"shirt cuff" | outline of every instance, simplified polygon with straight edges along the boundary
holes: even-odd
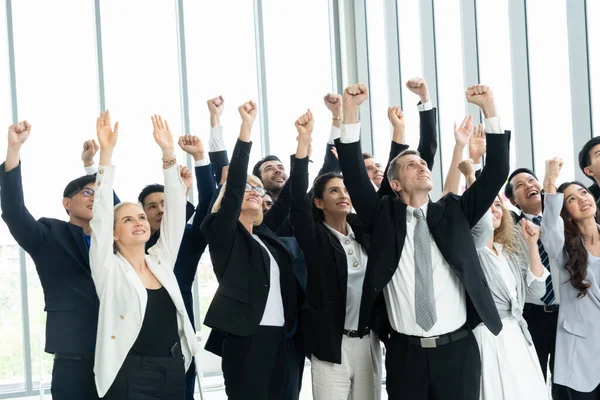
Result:
[[[526,280],[527,286],[529,286],[535,281],[541,282],[545,282],[550,274],[548,270],[544,267],[544,271],[540,277],[535,276],[531,271],[532,270],[528,270]]]
[[[502,129],[502,125],[500,117],[491,117],[493,118],[488,118],[484,120],[484,126],[487,134],[504,134],[504,129]]]
[[[204,158],[199,160],[198,160],[194,162],[194,166],[196,167],[200,167],[209,165],[210,162],[209,159]]]
[[[482,163],[476,163],[478,164],[474,164],[473,167],[474,167],[474,171],[478,171],[482,169]]]
[[[334,145],[335,140],[341,137],[341,129],[335,126],[332,126],[331,128],[330,135],[328,140],[328,144]]]
[[[419,103],[417,106],[419,112],[428,111],[433,109],[433,106],[431,100],[430,100],[425,103]]]
[[[225,143],[223,139],[223,129],[222,125],[217,125],[219,126],[212,127],[210,131],[209,144],[209,151],[212,152],[224,151],[226,148]]]
[[[340,139],[341,143],[354,143],[360,141],[360,128],[361,124],[359,121],[358,123],[346,125],[342,124],[341,131]]]
[[[98,164],[94,162],[92,165],[88,166],[84,166],[84,168],[87,176],[88,175],[93,175],[97,172],[98,168]]]

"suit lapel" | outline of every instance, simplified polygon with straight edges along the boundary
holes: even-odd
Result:
[[[69,229],[77,248],[81,255],[84,262],[83,264],[87,272],[91,273],[89,265],[89,251],[85,242],[83,229],[80,227],[70,223],[68,223]]]
[[[338,283],[341,293],[347,294],[348,266],[347,259],[344,251],[338,239],[325,227],[326,233],[334,252],[335,264],[335,268],[337,269]]]
[[[396,239],[398,252],[398,256],[400,259],[406,236],[407,229],[406,224],[406,212],[407,206],[400,200],[396,199],[393,203],[395,217],[396,223]]]
[[[427,215],[426,220],[427,218],[427,224],[429,229],[432,233],[436,231],[438,227],[444,211],[444,206],[436,202],[432,202],[430,201],[428,205]],[[439,237],[437,234],[435,237]]]

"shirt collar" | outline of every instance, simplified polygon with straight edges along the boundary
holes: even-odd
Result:
[[[407,222],[411,222],[411,221],[414,216],[413,213],[417,209],[407,205],[406,214]],[[424,205],[419,208],[424,212],[425,217],[427,217],[428,203],[425,203]]]
[[[527,220],[532,221],[533,219],[534,218],[540,216],[538,217],[542,217],[542,213],[541,213],[537,215],[530,214],[523,212],[522,213],[523,215]]]
[[[328,229],[340,240],[347,239],[345,238],[350,238],[354,240],[356,240],[356,239],[355,235],[351,227],[348,223],[346,223],[347,227],[348,235],[346,236],[339,232],[335,229],[328,225],[327,223],[323,222],[324,226]]]

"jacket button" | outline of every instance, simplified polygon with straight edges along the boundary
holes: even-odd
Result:
[[[359,264],[356,260],[353,264],[354,267],[358,267]]]
[[[122,314],[120,317],[121,320],[124,320],[124,316]]]
[[[268,287],[268,284],[263,284],[264,287]]]
[[[350,255],[352,255],[354,253],[353,250],[349,250],[348,253]]]
[[[111,340],[113,340],[117,338],[115,336],[111,336]]]
[[[102,183],[100,180],[98,183],[97,181],[97,186],[101,186],[101,182]]]
[[[99,175],[100,173],[102,175],[104,172],[103,168],[102,170],[101,168],[99,171]]]

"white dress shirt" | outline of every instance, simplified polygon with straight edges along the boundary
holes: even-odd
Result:
[[[93,217],[89,224],[92,230],[90,252],[90,264],[92,276],[100,302],[94,370],[97,389],[100,397],[105,395],[113,383],[126,357],[136,340],[141,329],[147,304],[147,292],[143,283],[129,262],[119,253],[113,253],[113,238],[114,216],[113,194],[114,166],[100,166],[96,179],[95,196],[93,208]],[[200,351],[195,334],[186,311],[180,290],[173,270],[185,228],[185,187],[180,178],[178,168],[175,166],[164,170],[165,182],[165,211],[161,224],[161,234],[156,244],[149,249],[145,258],[147,266],[169,294],[177,311],[178,330],[184,362],[186,372],[194,356]]]
[[[339,241],[345,253],[347,262],[347,282],[346,309],[344,329],[349,330],[357,330],[358,326],[361,300],[368,256],[361,244],[357,241],[354,233],[349,224],[347,224],[348,235],[344,235],[328,225],[324,222],[324,226],[330,230]]]
[[[258,236],[253,234],[253,238],[266,250],[270,260],[270,282],[267,300],[262,318],[259,325],[264,326],[271,326],[282,327],[285,325],[285,321],[282,297],[281,293],[280,272],[278,265],[272,254],[264,243]]]
[[[223,137],[223,125],[218,125],[214,127],[211,127],[209,139],[209,151],[214,152],[226,150],[226,146]]]

